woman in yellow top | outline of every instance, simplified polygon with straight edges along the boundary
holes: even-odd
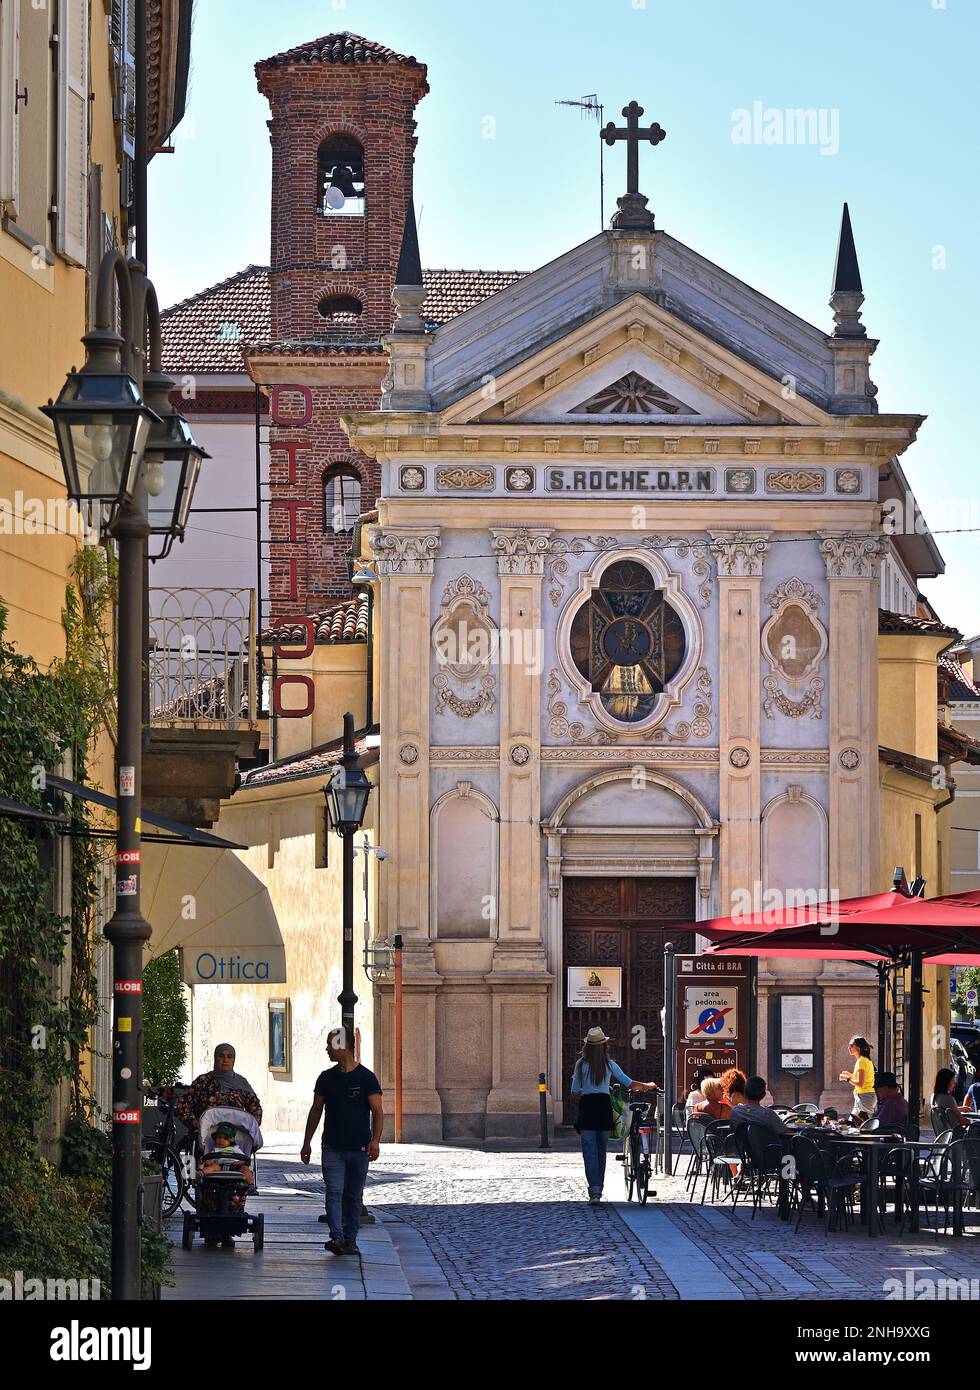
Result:
[[[870,1055],[871,1051],[869,1042],[859,1035],[849,1039],[848,1052],[855,1060],[853,1070],[840,1072],[839,1079],[850,1083],[853,1088],[853,1102],[852,1119],[859,1124],[872,1115],[876,1106],[877,1099],[874,1087],[875,1071]]]

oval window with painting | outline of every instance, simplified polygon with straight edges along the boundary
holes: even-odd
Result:
[[[647,567],[635,561],[626,560],[610,565],[602,574],[601,582],[575,614],[570,628],[570,648],[574,666],[600,700],[609,717],[628,724],[642,722],[653,713],[658,697],[683,664],[686,652],[686,637],[679,613],[669,604]]]

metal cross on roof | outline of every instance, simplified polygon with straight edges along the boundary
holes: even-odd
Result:
[[[621,112],[626,119],[626,127],[618,127],[611,121],[600,130],[600,137],[610,146],[619,141],[625,141],[627,146],[627,192],[618,201],[619,212],[613,217],[611,225],[615,228],[631,227],[652,229],[654,225],[654,215],[647,210],[647,198],[639,193],[638,181],[639,169],[639,145],[641,140],[647,140],[655,146],[666,138],[666,131],[656,122],[645,128],[640,128],[639,119],[644,113],[644,109],[635,101],[631,101]]]

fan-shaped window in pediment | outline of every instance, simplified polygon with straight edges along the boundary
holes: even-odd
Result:
[[[611,565],[603,572],[601,581],[575,615],[570,628],[570,652],[574,665],[612,719],[626,723],[641,723],[653,714],[658,698],[683,665],[687,648],[684,625],[678,612],[669,604],[651,572],[637,562],[626,560]]]
[[[628,372],[617,380],[603,388],[575,408],[572,413],[600,414],[695,415],[699,413],[662,388],[657,386],[637,372]]]

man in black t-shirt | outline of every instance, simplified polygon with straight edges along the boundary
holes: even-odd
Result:
[[[328,1056],[336,1065],[318,1075],[300,1157],[309,1164],[313,1137],[323,1114],[322,1168],[326,1190],[326,1211],[330,1237],[324,1248],[336,1255],[358,1254],[357,1235],[361,1217],[363,1192],[369,1162],[378,1159],[384,1118],[381,1087],[375,1074],[355,1061],[343,1028],[332,1031],[327,1040]]]

